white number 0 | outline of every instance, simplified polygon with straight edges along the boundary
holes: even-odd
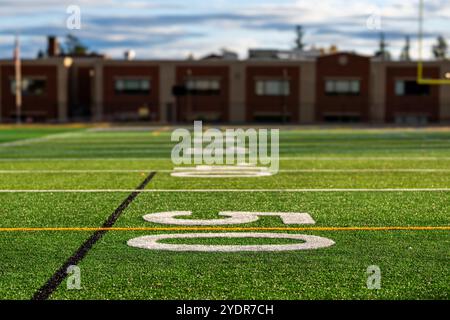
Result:
[[[268,251],[283,251],[306,250],[323,248],[332,246],[336,243],[329,239],[317,236],[296,234],[270,233],[255,233],[200,233],[178,234],[169,234],[145,236],[132,239],[126,243],[132,247],[154,250],[201,252],[240,252],[249,251],[253,252]],[[161,224],[181,225],[190,226],[209,226],[220,225],[241,224],[254,222],[258,220],[260,216],[276,216],[280,217],[284,224],[289,225],[315,224],[315,222],[309,214],[305,213],[269,213],[247,212],[221,212],[219,215],[227,218],[221,219],[202,220],[188,219],[177,219],[178,216],[191,216],[193,213],[186,211],[175,211],[173,212],[165,212],[146,215],[144,217],[145,221]],[[298,243],[278,245],[192,245],[160,243],[159,241],[167,239],[185,239],[188,238],[233,238],[237,239],[250,238],[291,239],[298,240]]]

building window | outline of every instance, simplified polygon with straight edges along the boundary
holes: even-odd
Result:
[[[324,121],[328,123],[356,123],[361,122],[361,116],[359,115],[325,115],[324,117]]]
[[[116,79],[115,82],[115,90],[116,94],[135,95],[149,95],[151,90],[151,83],[149,79]]]
[[[396,96],[429,96],[431,93],[431,89],[430,85],[422,85],[417,83],[417,81],[413,80],[397,80],[395,83],[395,92]]]
[[[261,96],[289,96],[290,94],[290,82],[287,80],[258,80],[255,87],[256,95]]]
[[[356,96],[360,94],[361,86],[360,80],[326,80],[325,83],[325,89],[326,95],[331,95],[333,96],[338,95],[342,95],[349,96],[354,95]]]
[[[188,94],[195,95],[220,95],[221,90],[220,81],[216,79],[191,79],[186,81],[186,87]]]
[[[21,83],[22,89],[22,95],[27,96],[39,96],[44,94],[46,90],[47,83],[46,79],[40,78],[23,78]],[[16,92],[16,82],[15,80],[11,80],[10,84],[11,92],[14,96]]]

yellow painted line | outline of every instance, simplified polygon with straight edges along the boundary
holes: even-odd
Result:
[[[41,232],[45,231],[60,232],[66,231],[79,232],[112,231],[165,231],[450,231],[450,226],[395,226],[373,227],[364,226],[366,227],[113,227],[109,228],[95,227],[43,227],[29,228],[25,227],[21,228],[0,228],[0,232]]]

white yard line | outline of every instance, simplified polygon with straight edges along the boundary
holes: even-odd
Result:
[[[160,158],[104,158],[83,158],[78,158],[0,158],[0,162],[69,162],[92,161],[156,161],[170,161],[170,157]]]
[[[96,173],[138,173],[154,171],[165,173],[171,173],[175,171],[171,169],[157,169],[154,168],[150,169],[78,169],[65,169],[55,170],[51,169],[47,170],[17,170],[13,169],[9,170],[0,170],[0,174],[73,174]],[[279,172],[284,173],[443,173],[450,172],[450,169],[429,169],[425,168],[423,169],[419,168],[415,169],[402,168],[394,169],[280,169]],[[186,170],[190,170],[190,167],[186,167]]]
[[[106,170],[101,169],[97,170],[97,169],[76,170],[68,169],[62,169],[60,170],[0,170],[0,174],[47,174],[45,173],[52,174],[73,174],[96,173],[144,173],[156,171],[159,172],[165,172],[169,173],[173,171],[168,169],[128,169],[104,169]]]
[[[409,173],[417,173],[424,172],[424,173],[431,172],[429,173],[438,172],[450,172],[450,169],[443,169],[411,168],[413,169],[405,168],[379,169],[373,168],[375,169],[368,169],[282,169],[278,171],[283,172],[289,172],[312,173],[381,173],[385,172],[388,173],[392,172]]]
[[[84,131],[79,131],[75,132],[71,132],[52,134],[41,137],[35,138],[26,139],[18,140],[10,142],[0,143],[0,148],[7,147],[11,147],[22,146],[41,142],[45,142],[57,139],[63,139],[73,137],[81,136]]]
[[[0,190],[0,193],[120,193],[130,193],[134,192],[145,193],[225,193],[229,192],[234,193],[261,193],[265,192],[284,193],[317,193],[346,192],[450,192],[450,188],[382,188],[378,189],[364,188],[359,189],[343,188],[331,188],[329,189],[147,189],[143,190],[129,189],[78,189],[32,190],[14,190],[10,189]]]
[[[347,156],[343,155],[342,157],[330,157],[326,156],[322,157],[298,156],[286,156],[284,157],[282,156],[278,159],[283,160],[295,160],[318,161],[345,161],[349,160],[354,161],[380,161],[378,160],[385,161],[410,161],[414,160],[419,161],[433,161],[446,160],[450,160],[450,156],[436,157],[414,156],[407,156],[409,157],[403,156],[396,157],[390,156],[365,156],[357,157]]]
[[[415,156],[407,157],[305,157],[299,156],[301,157],[280,157],[279,160],[318,161],[439,161],[450,160],[450,157],[413,157]],[[28,162],[51,161],[61,162],[90,161],[171,161],[170,157],[161,157],[147,158],[143,157],[133,158],[123,158],[103,157],[83,158],[78,158],[0,158],[0,162]]]

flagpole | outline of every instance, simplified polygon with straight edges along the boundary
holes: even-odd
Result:
[[[20,51],[20,47],[19,38],[17,34],[15,41],[14,59],[15,73],[15,90],[16,116],[16,120],[17,124],[21,124],[22,102],[22,75],[21,68]]]

